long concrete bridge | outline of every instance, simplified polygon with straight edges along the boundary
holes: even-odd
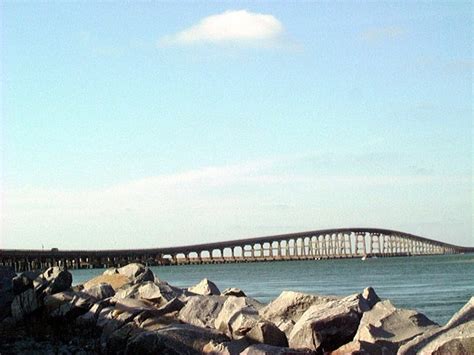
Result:
[[[375,228],[338,228],[268,236],[184,246],[142,249],[114,250],[59,250],[55,248],[50,250],[36,250],[0,249],[0,265],[11,266],[17,271],[41,269],[55,265],[71,268],[97,268],[119,266],[132,262],[141,262],[148,265],[169,265],[223,263],[294,260],[312,260],[344,258],[383,257],[448,254],[465,253],[474,253],[474,247],[462,247],[398,231]]]

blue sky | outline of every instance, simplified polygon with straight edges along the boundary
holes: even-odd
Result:
[[[58,247],[63,248],[104,248],[165,246],[334,227],[363,226],[391,228],[458,244],[473,245],[472,92],[472,6],[471,2],[401,4],[301,2],[290,5],[280,2],[192,2],[177,4],[166,2],[49,3],[5,1],[1,3],[2,193],[1,247],[20,248]]]

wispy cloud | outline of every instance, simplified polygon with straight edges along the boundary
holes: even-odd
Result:
[[[269,14],[254,13],[246,10],[230,10],[219,14],[209,16],[202,19],[196,24],[177,33],[162,37],[159,41],[159,45],[187,45],[204,43],[217,44],[229,44],[227,43],[246,45],[261,45],[266,46],[278,43],[284,31],[282,23],[276,18]]]
[[[401,37],[405,35],[407,31],[404,28],[396,26],[388,26],[386,27],[376,27],[368,29],[360,33],[361,39],[368,42],[376,42],[396,39]]]
[[[273,232],[291,231],[339,225],[386,225],[410,218],[416,213],[423,214],[430,205],[435,212],[446,210],[438,208],[437,201],[444,201],[442,190],[459,189],[459,196],[465,196],[464,191],[472,185],[469,176],[437,176],[418,171],[400,175],[374,174],[371,170],[359,176],[350,170],[328,175],[314,171],[298,172],[298,166],[306,163],[305,156],[285,156],[230,165],[214,166],[139,179],[93,190],[51,188],[45,189],[30,187],[5,190],[0,227],[6,237],[3,242],[9,246],[25,247],[40,246],[40,241],[52,246],[64,248],[100,248],[140,246],[175,245],[206,240],[248,236]],[[418,191],[440,191],[425,201]],[[404,206],[407,216],[401,216],[397,206]],[[388,209],[381,215],[378,210],[382,204]],[[273,226],[278,229],[265,229],[261,226]],[[237,225],[246,227],[244,229],[231,227]],[[401,197],[411,195],[407,201]],[[315,226],[315,215],[319,219]],[[285,227],[290,221],[291,227]]]

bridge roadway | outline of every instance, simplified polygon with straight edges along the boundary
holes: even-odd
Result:
[[[0,249],[0,265],[11,266],[17,271],[34,270],[56,265],[74,269],[83,268],[119,267],[131,262],[139,262],[149,265],[169,265],[271,261],[296,260],[314,260],[334,258],[356,258],[376,256],[381,257],[474,253],[474,247],[462,247],[398,231],[375,228],[338,228],[277,235],[175,247],[121,250],[62,250],[54,249],[48,250]]]

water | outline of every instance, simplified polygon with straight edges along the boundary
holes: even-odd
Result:
[[[238,264],[189,265],[175,266],[151,267],[155,275],[175,286],[186,287],[193,285],[206,277],[216,283],[221,290],[230,287],[238,287],[245,291],[247,295],[266,303],[277,297],[284,290],[290,290],[327,295],[347,295],[358,292],[368,286],[372,286],[380,297],[390,299],[396,306],[420,311],[434,321],[443,324],[474,295],[474,254],[461,255],[387,258],[369,259],[365,261],[358,259],[305,261],[269,262]],[[73,270],[74,283],[81,283],[103,272],[100,268],[89,270]]]

